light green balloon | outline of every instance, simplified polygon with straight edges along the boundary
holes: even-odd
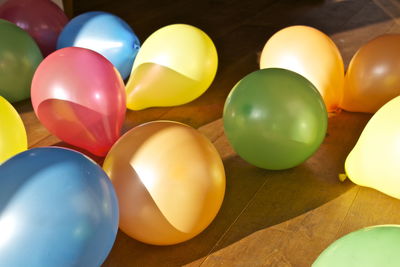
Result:
[[[10,102],[14,102],[26,99],[30,97],[30,88],[33,75],[38,65],[43,59],[42,55],[37,45],[27,32],[10,22],[0,19],[0,95],[7,99]]]
[[[224,127],[227,138],[238,155],[248,162],[258,167],[274,170],[286,169],[299,165],[315,153],[325,137],[327,128],[327,112],[322,98],[312,83],[302,76],[289,70],[274,68],[256,70],[242,79],[231,91],[226,101],[223,115]]]
[[[351,233],[337,240],[324,250],[313,264],[312,267],[396,267],[400,266],[400,225],[379,225],[365,228]]]

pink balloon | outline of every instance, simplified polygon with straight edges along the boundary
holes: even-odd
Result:
[[[0,7],[0,18],[14,23],[29,33],[38,44],[44,56],[46,56],[55,50],[58,36],[68,21],[67,17],[61,9],[56,4],[49,0],[9,0]]]
[[[119,137],[121,128],[125,117],[126,107],[126,96],[124,84],[119,73],[109,61],[101,55],[89,49],[74,47],[69,47],[55,51],[43,60],[34,74],[31,90],[31,99],[34,110],[41,123],[53,134],[65,142],[87,150],[98,156],[105,156],[110,148]]]

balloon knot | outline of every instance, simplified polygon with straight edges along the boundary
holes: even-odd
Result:
[[[342,182],[344,182],[346,180],[347,176],[346,174],[342,173],[338,175],[339,180]]]

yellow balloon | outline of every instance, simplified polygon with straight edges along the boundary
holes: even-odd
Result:
[[[325,103],[328,113],[337,109],[343,93],[344,73],[344,67],[341,55],[335,43],[326,35],[320,31],[314,28],[306,26],[292,26],[283,29],[274,34],[267,42],[263,49],[260,60],[260,68],[281,68],[290,70],[296,72],[309,80],[319,91]]]
[[[370,120],[364,129],[357,143],[346,159],[345,168],[347,176],[356,184],[373,188],[393,197],[400,199],[400,125],[399,121],[400,113],[400,96],[398,96],[379,109]]]
[[[168,245],[183,242],[195,236],[205,229],[215,217],[219,210],[223,200],[225,189],[225,174],[222,160],[212,143],[198,131],[184,124],[168,121],[156,121],[133,128],[117,141],[107,155],[103,167],[113,183],[119,200],[120,216],[119,228],[130,236],[145,243],[159,245]]]
[[[138,53],[135,59],[130,78],[126,86],[127,94],[127,108],[134,110],[141,110],[149,107],[162,106],[174,106],[183,104],[192,101],[204,93],[211,84],[216,74],[218,63],[218,58],[216,49],[212,41],[207,34],[195,27],[183,24],[174,24],[162,28],[153,33],[143,44]]]
[[[24,125],[18,113],[14,108],[7,100],[0,96],[0,164],[8,159],[13,156],[27,149],[27,137]]]

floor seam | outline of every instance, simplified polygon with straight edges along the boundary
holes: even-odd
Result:
[[[255,192],[253,196],[239,214],[236,218],[230,225],[227,229],[218,240],[201,263],[200,264],[199,266],[202,266],[203,264],[209,257],[214,251],[215,249],[220,243],[231,229],[233,226],[239,219],[245,211],[248,208],[260,191],[265,185],[269,179],[267,177],[266,179],[256,192]]]
[[[352,208],[356,199],[357,199],[360,189],[360,187],[358,186],[356,194],[349,207],[344,218],[343,219],[334,237],[336,241],[337,237],[338,239],[338,234],[341,230],[346,220],[349,215],[350,211]]]

